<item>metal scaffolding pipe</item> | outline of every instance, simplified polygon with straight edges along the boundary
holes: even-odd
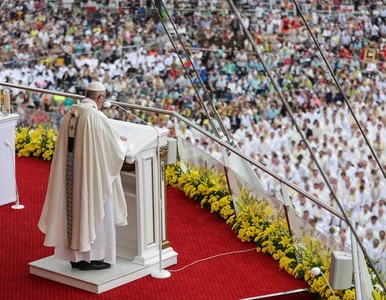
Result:
[[[63,96],[68,98],[77,99],[83,99],[86,97],[85,96],[69,93],[54,91],[45,89],[28,87],[26,86],[8,83],[2,82],[0,82],[0,86],[5,86],[11,88],[22,89],[34,92],[44,93],[54,95]]]

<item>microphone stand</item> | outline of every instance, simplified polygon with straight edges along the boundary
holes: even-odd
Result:
[[[162,266],[162,261],[163,227],[163,206],[161,194],[162,179],[164,178],[164,174],[165,166],[164,162],[160,162],[159,139],[159,134],[158,130],[154,127],[151,127],[156,130],[157,134],[157,146],[156,150],[157,160],[160,168],[159,175],[158,173],[159,178],[158,185],[159,185],[158,190],[159,215],[158,219],[159,233],[158,243],[159,249],[159,268],[157,271],[153,271],[151,274],[152,277],[158,279],[165,279],[170,277],[171,273],[168,271],[163,269]]]
[[[165,279],[171,276],[170,272],[162,268],[162,254],[163,232],[163,206],[161,194],[162,179],[164,178],[164,174],[165,166],[164,162],[160,162],[160,154],[159,147],[160,149],[159,140],[159,132],[156,127],[137,116],[133,114],[126,109],[114,102],[113,106],[114,105],[121,109],[125,112],[136,118],[156,131],[157,137],[156,153],[157,161],[160,167],[160,170],[158,174],[159,178],[158,183],[158,201],[159,215],[158,219],[159,233],[158,241],[159,251],[159,268],[157,271],[153,271],[150,275],[154,278],[161,279]],[[108,101],[105,101],[103,105],[106,108],[112,107],[112,102]]]
[[[325,281],[334,297],[337,298],[329,282],[326,278],[324,274],[319,267],[315,267],[311,269],[311,271],[312,275],[317,276],[321,275]]]
[[[144,124],[149,126],[150,124],[139,117],[135,115],[126,109],[115,102],[113,104],[111,101],[107,100],[103,102],[103,107],[108,108],[109,108],[114,105],[122,110],[126,113],[136,118]]]
[[[16,201],[14,206],[13,204],[10,208],[19,210],[24,208],[24,205],[21,205],[19,202],[19,196],[17,184],[16,177],[16,172],[15,163],[14,154],[12,150],[11,145],[9,142],[10,141],[5,141],[4,144],[7,148],[9,148],[12,161],[14,174],[15,180],[15,187]]]

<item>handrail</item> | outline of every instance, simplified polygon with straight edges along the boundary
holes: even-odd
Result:
[[[235,148],[231,145],[218,138],[214,135],[210,133],[193,122],[177,113],[178,112],[154,108],[141,106],[133,104],[111,101],[111,105],[117,104],[123,107],[135,110],[147,111],[151,112],[160,113],[173,116],[192,127],[204,135],[213,140],[235,154],[241,157],[250,163],[276,179],[304,196],[316,204],[319,205],[340,219],[345,220],[342,214],[319,199],[310,193],[302,189],[282,176],[273,171],[269,170],[267,167],[255,160],[247,156],[239,150]]]
[[[207,137],[213,140],[233,153],[237,155],[271,176],[288,187],[303,195],[314,203],[322,207],[341,220],[345,221],[343,214],[328,205],[310,193],[304,190],[277,173],[268,169],[267,167],[255,160],[247,156],[239,150],[202,128],[190,120],[182,116],[176,112],[167,110],[154,108],[114,101],[110,101],[113,106],[115,104],[123,107],[135,110],[145,111],[163,114],[173,116],[176,118],[192,127]],[[31,91],[63,96],[74,99],[82,99],[86,97],[80,95],[48,90],[13,84],[0,82],[0,86],[3,86]]]
[[[55,91],[45,89],[29,87],[21,85],[14,84],[8,83],[0,82],[0,86],[4,86],[12,88],[21,89],[23,89],[29,91],[43,93],[54,95],[62,96],[74,99],[84,99],[85,97],[86,96],[74,94],[70,93]]]

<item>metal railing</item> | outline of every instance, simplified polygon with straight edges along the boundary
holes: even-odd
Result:
[[[174,111],[148,107],[132,104],[123,103],[121,102],[111,101],[112,105],[116,104],[126,108],[142,111],[157,113],[172,116],[194,128],[202,134],[221,145],[225,148],[271,176],[280,182],[303,195],[314,203],[321,206],[335,216],[342,220],[345,220],[342,214],[310,193],[304,190],[288,180],[284,177],[269,169],[265,166],[257,161],[249,157],[229,144],[207,131],[193,122]],[[11,88],[23,89],[29,91],[50,94],[80,100],[85,98],[85,96],[68,93],[53,91],[37,88],[33,88],[15,84],[0,82],[0,86],[5,86]]]
[[[116,104],[129,109],[151,112],[172,116],[194,128],[202,134],[219,144],[231,152],[242,158],[259,169],[295,191],[303,195],[314,203],[322,207],[341,220],[345,220],[342,214],[313,195],[299,187],[282,176],[271,170],[262,164],[246,155],[231,145],[207,131],[193,122],[174,111],[170,111],[161,109],[153,108],[113,101],[111,101],[112,105]],[[86,96],[48,90],[7,83],[0,82],[0,86],[12,88],[22,89],[33,92],[47,93],[48,94],[62,96],[78,100],[84,99]]]
[[[343,214],[310,193],[301,188],[284,177],[266,167],[266,166],[249,157],[233,146],[207,131],[190,120],[182,116],[178,112],[154,108],[141,106],[133,104],[129,104],[115,101],[111,101],[112,105],[118,105],[127,109],[135,110],[167,115],[175,118],[182,122],[187,124],[208,138],[217,143],[232,153],[243,159],[278,181],[278,182],[302,195],[315,204],[321,207],[339,219],[343,221],[347,220]],[[79,100],[85,98],[85,96],[48,90],[0,82],[0,86],[12,88],[22,89],[33,92],[38,92],[61,96]],[[354,264],[358,264],[358,255],[356,248],[356,240],[352,237],[352,255]],[[365,251],[364,256],[369,257]],[[352,223],[352,219],[348,220]],[[359,292],[361,287],[358,287]]]

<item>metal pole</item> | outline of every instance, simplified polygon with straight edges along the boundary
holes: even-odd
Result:
[[[163,260],[162,256],[163,244],[163,212],[162,208],[163,208],[162,198],[161,193],[162,195],[162,184],[164,176],[165,169],[164,168],[164,162],[160,160],[159,133],[155,126],[151,128],[154,128],[157,134],[157,147],[156,151],[157,161],[157,165],[159,169],[158,176],[159,176],[158,181],[158,224],[159,228],[158,233],[159,237],[158,240],[159,246],[158,244],[159,255],[158,253],[159,261],[159,271],[153,271],[150,275],[154,278],[161,279],[165,279],[171,276],[170,272],[162,269],[162,264]]]
[[[63,96],[68,98],[77,99],[84,99],[85,97],[81,95],[74,94],[62,92],[54,91],[38,88],[33,88],[25,86],[8,83],[0,82],[0,86],[4,86],[12,88],[28,90],[29,91],[43,93],[54,95]]]
[[[250,33],[245,27],[243,23],[239,12],[234,4],[233,0],[227,0],[235,14],[244,32],[264,69],[280,98],[283,105],[286,109],[292,121],[301,137],[303,141],[306,145],[309,152],[328,188],[339,208],[343,216],[345,221],[354,235],[358,243],[365,254],[368,257],[366,250],[360,240],[343,207],[329,181],[328,178],[315,155],[312,150],[310,145],[299,125],[296,120],[291,108],[281,92],[281,90],[278,85],[276,81],[272,76],[270,71],[266,65]],[[376,274],[378,279],[384,290],[386,290],[380,276],[376,270],[373,262],[369,258],[369,263],[372,269]]]
[[[282,296],[294,294],[308,292],[310,292],[308,288],[303,288],[305,289],[298,289],[290,291],[284,292],[275,293],[259,296],[252,297],[248,298],[243,298],[239,300],[247,300],[264,299],[278,296]]]
[[[352,254],[353,262],[353,269],[355,286],[356,292],[356,296],[358,300],[362,300],[363,296],[362,291],[362,284],[360,272],[359,261],[359,254],[358,252],[359,250],[357,246],[357,242],[354,236],[351,232],[351,238],[352,250],[353,256]]]

